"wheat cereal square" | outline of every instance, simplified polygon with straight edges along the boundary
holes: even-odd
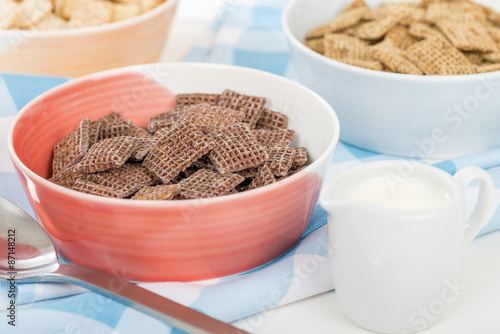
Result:
[[[402,19],[397,23],[400,24],[398,25],[407,27],[414,23],[421,22],[425,20],[426,13],[426,9],[419,7],[414,8],[410,9],[410,14],[406,17]]]
[[[309,32],[306,36],[306,40],[323,37],[325,34],[337,32],[355,25],[360,22],[363,17],[369,9],[366,7],[358,7],[344,12],[334,19],[324,25],[318,27]]]
[[[437,2],[429,4],[426,12],[425,21],[432,23],[436,23],[442,20],[452,20],[458,23],[481,22],[486,22],[487,18],[487,15],[484,9],[470,2],[464,1],[459,2]]]
[[[500,63],[496,63],[494,64],[488,64],[482,65],[477,67],[477,73],[485,73],[489,72],[500,71]]]
[[[31,29],[35,27],[45,19],[52,13],[54,6],[52,0],[22,0],[21,5],[24,9],[23,14],[17,19],[15,23],[15,27],[21,29]]]
[[[324,37],[319,37],[321,38],[314,38],[307,40],[303,42],[305,46],[316,52],[320,54],[324,54],[324,40],[323,42]]]
[[[324,40],[324,55],[327,57],[338,60],[338,59],[365,60],[371,60],[369,48],[369,44],[367,42],[355,37],[344,34],[334,33],[325,35]]]
[[[426,75],[447,75],[470,74],[476,73],[476,69],[474,65],[470,63],[466,56],[452,45],[443,41],[438,38],[428,38],[426,39],[414,44],[404,51],[405,56],[422,70]]]
[[[484,54],[483,55],[483,60],[494,63],[500,63],[500,52],[496,51],[497,52],[492,52]]]
[[[402,50],[404,50],[411,45],[419,41],[418,39],[409,33],[409,29],[400,25],[397,25],[390,30],[385,37],[383,41],[388,40],[396,47]]]
[[[0,0],[1,15],[0,16],[0,29],[9,29],[13,28],[18,20],[22,17],[25,12],[25,8],[19,3],[15,1],[9,0]]]
[[[497,46],[484,27],[480,23],[474,22],[456,22],[449,20],[441,20],[435,23],[436,25],[455,47],[463,51],[478,51],[483,53],[496,51],[498,50]]]
[[[371,54],[373,58],[379,61],[389,69],[393,72],[397,73],[419,75],[423,75],[423,72],[414,64],[404,56],[402,51],[398,48],[394,46],[390,40],[384,40],[384,41],[375,45],[371,47]]]
[[[371,40],[376,40],[382,38],[392,28],[397,25],[399,21],[410,15],[412,9],[407,5],[399,3],[392,3],[385,6],[381,6],[371,11],[371,13],[373,20],[361,24],[356,30],[356,36],[362,39]]]

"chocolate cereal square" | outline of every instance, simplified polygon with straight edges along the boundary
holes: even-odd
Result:
[[[210,153],[209,157],[219,172],[223,174],[240,171],[252,167],[261,165],[269,158],[265,148],[257,141],[245,124],[238,123],[220,130],[214,131],[209,134],[215,143],[215,147]]]
[[[221,129],[234,124],[242,122],[245,117],[245,113],[244,112],[228,108],[217,106],[213,106],[206,103],[194,105],[185,113],[182,119],[190,121],[194,125],[203,132],[206,133]]]
[[[273,147],[268,150],[269,157],[265,164],[269,167],[274,176],[286,176],[294,161],[295,153],[294,149],[289,147]]]
[[[60,172],[56,175],[50,178],[49,181],[61,186],[67,188],[71,189],[76,181],[79,180],[86,180],[87,178],[87,174],[77,173],[73,172],[71,167],[68,168]]]
[[[294,149],[295,153],[294,159],[292,167],[293,168],[304,166],[307,162],[308,160],[307,149],[304,147],[298,147]]]
[[[180,193],[181,186],[177,184],[173,185],[166,185],[150,186],[146,186],[139,190],[131,199],[134,200],[171,200]]]
[[[202,103],[207,103],[211,105],[216,105],[219,99],[220,95],[221,94],[210,94],[198,93],[194,93],[192,94],[178,94],[176,97],[176,107],[181,106],[187,106]]]
[[[204,169],[201,169],[189,177],[179,182],[180,187],[181,185],[180,197],[187,199],[194,199],[215,197],[225,195],[235,188],[239,184],[245,180],[241,175],[229,173],[224,175],[217,172]]]
[[[257,174],[248,187],[248,191],[249,190],[261,187],[272,184],[276,182],[276,179],[273,174],[270,168],[266,165],[264,165],[259,169]]]
[[[238,174],[241,175],[247,179],[251,179],[255,178],[258,173],[261,166],[255,166],[257,167],[253,167],[239,171]]]
[[[112,122],[101,124],[101,127],[99,135],[99,140],[117,137],[122,136],[133,136],[133,126],[131,121],[115,121],[117,122]]]
[[[140,164],[126,163],[122,167],[108,171],[91,174],[88,175],[88,180],[95,183],[111,188],[122,198],[130,196],[145,186],[150,186],[158,182],[158,178],[146,168]]]
[[[215,171],[217,169],[210,159],[209,155],[205,155],[201,157],[201,158],[194,162],[192,166],[197,168],[200,169],[206,169]]]
[[[156,115],[150,118],[148,129],[149,133],[155,133],[159,130],[163,128],[170,129],[179,121],[186,111],[186,107],[181,106],[174,109],[170,111]]]
[[[91,122],[89,136],[89,145],[91,146],[98,142],[99,140],[100,132],[102,127],[102,123],[98,120]]]
[[[89,194],[96,195],[104,197],[121,198],[120,194],[116,191],[110,187],[105,186],[94,183],[90,181],[84,180],[76,180],[72,188],[71,189],[81,192]]]
[[[158,142],[159,138],[151,137],[139,137],[138,140],[137,144],[134,150],[130,156],[128,160],[137,162],[142,161],[156,144]]]
[[[134,150],[136,146],[138,139],[133,137],[122,136],[113,138],[105,139],[93,145],[85,155],[81,161],[73,167],[73,172],[89,174],[104,171],[121,167],[128,159]]]
[[[286,129],[288,125],[288,116],[282,113],[264,108],[261,116],[257,123],[256,128],[259,129],[265,129],[269,130],[280,129]]]
[[[266,98],[262,97],[251,96],[238,93],[234,91],[226,89],[221,95],[217,104],[219,106],[241,111],[245,112],[245,119],[242,121],[246,123],[252,128],[256,128],[255,127],[258,121],[267,102]]]
[[[160,178],[162,182],[166,184],[174,178],[181,172],[191,165],[202,156],[208,153],[214,146],[214,142],[209,136],[205,135],[192,124],[188,121],[178,122],[168,133],[161,137],[144,160],[143,163],[146,167]]]
[[[295,135],[295,130],[285,129],[268,130],[260,129],[254,129],[256,130],[251,130],[253,135],[254,135],[256,140],[262,145],[266,147],[288,147],[292,141]]]
[[[146,127],[138,126],[133,126],[132,129],[132,136],[138,138],[150,138],[154,135],[150,134]]]
[[[52,175],[55,176],[60,172],[77,163],[83,158],[89,149],[90,145],[90,134],[91,124],[90,120],[87,118],[82,120],[77,128],[69,135],[54,146],[54,154],[52,166]]]

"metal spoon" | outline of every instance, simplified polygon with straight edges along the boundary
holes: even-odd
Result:
[[[214,333],[221,334],[249,334],[244,331],[144,289],[125,280],[104,272],[83,266],[63,264],[59,263],[56,250],[50,238],[44,229],[28,214],[0,196],[0,278],[8,280],[14,277],[15,281],[30,282],[60,282],[69,283],[85,287],[115,300],[189,333],[198,334]]]

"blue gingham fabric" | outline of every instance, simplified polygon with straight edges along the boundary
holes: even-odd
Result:
[[[327,260],[326,212],[318,205],[301,241],[287,253],[272,263],[248,273],[229,278],[193,283],[166,282],[140,284],[142,287],[206,313],[223,321],[230,322],[333,289],[332,275]],[[17,316],[16,327],[7,325],[6,306],[9,301],[7,294],[8,286],[6,282],[0,282],[0,333],[90,333],[94,334],[161,333],[175,333],[180,331],[100,295],[75,286],[63,284],[17,284]],[[264,70],[296,80],[294,69],[290,62],[288,47],[280,26],[280,17],[287,0],[217,1],[217,17],[207,34],[190,52],[185,61],[195,61],[234,64]],[[7,130],[14,116],[28,102],[41,93],[70,79],[8,74],[0,74],[0,195],[33,215],[7,154]],[[495,181],[495,205],[489,223],[481,230],[480,235],[500,229],[500,167],[500,149],[440,162],[428,161],[452,174],[464,167],[474,165],[486,168]],[[340,142],[335,151],[325,182],[346,169],[365,162],[396,158],[364,150]],[[468,190],[468,212],[474,202],[477,189],[473,185]],[[248,322],[248,327],[258,330],[258,323]]]

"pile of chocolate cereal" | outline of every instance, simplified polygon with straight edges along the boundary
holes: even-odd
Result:
[[[371,10],[363,0],[356,0],[335,19],[309,32],[304,43],[309,48],[328,57],[347,64],[374,70],[406,74],[423,75],[455,75],[491,72],[500,70],[500,14],[487,7],[468,0],[423,0],[419,3],[409,2],[402,3],[392,2],[385,3]]]
[[[288,118],[285,114],[265,108],[266,98],[246,95],[226,89],[222,94],[178,94],[175,109],[152,117],[147,128],[134,125],[130,120],[124,120],[117,111],[97,120],[84,119],[72,133],[55,145],[51,181],[61,186],[86,193],[107,197],[146,200],[195,199],[228,195],[272,184],[305,168],[308,160],[306,147],[290,148],[295,131],[287,128]]]

